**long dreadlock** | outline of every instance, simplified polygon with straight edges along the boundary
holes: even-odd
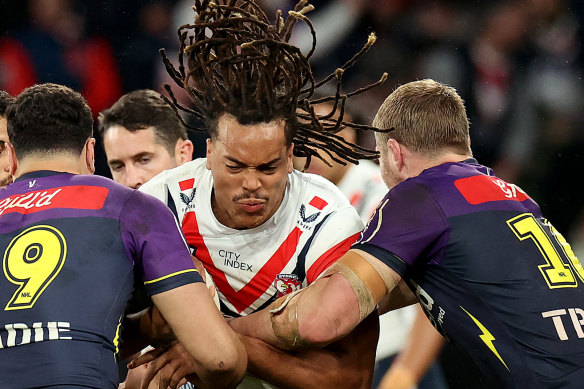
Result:
[[[300,0],[284,20],[281,10],[277,12],[275,23],[271,24],[262,9],[252,0],[195,0],[194,10],[196,14],[194,23],[181,26],[178,30],[180,44],[177,69],[171,62],[162,48],[161,53],[167,70],[174,82],[188,93],[193,102],[192,108],[181,105],[175,97],[169,85],[164,85],[170,97],[169,102],[177,114],[179,110],[190,114],[204,122],[205,128],[184,124],[192,130],[209,131],[212,137],[216,135],[216,123],[222,113],[229,113],[243,125],[271,121],[278,118],[284,119],[286,123],[286,143],[295,142],[294,155],[306,158],[306,169],[312,157],[316,157],[329,164],[325,156],[338,163],[358,163],[358,159],[374,159],[378,157],[378,153],[346,141],[336,133],[346,127],[379,131],[385,131],[370,126],[343,121],[346,98],[360,94],[384,82],[387,78],[386,72],[377,82],[347,94],[341,94],[341,82],[344,71],[352,66],[375,42],[375,35],[371,34],[364,47],[342,66],[319,82],[315,82],[308,60],[314,51],[316,44],[315,30],[305,14],[315,8],[305,0]],[[288,43],[297,20],[306,22],[312,34],[312,48],[306,56],[296,47]],[[315,90],[336,78],[336,91],[334,95],[311,99]],[[316,115],[312,105],[331,101],[331,111],[324,115]]]

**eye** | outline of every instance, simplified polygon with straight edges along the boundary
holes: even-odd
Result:
[[[111,171],[115,172],[119,172],[123,170],[124,166],[125,165],[110,165],[110,167]]]
[[[232,173],[236,173],[240,172],[243,168],[241,166],[237,165],[226,165],[227,170]]]
[[[142,157],[141,159],[140,157],[139,163],[142,164],[147,164],[151,161],[151,157]]]
[[[276,172],[277,168],[277,166],[269,165],[270,166],[261,167],[260,170],[263,173],[268,174],[272,174]]]

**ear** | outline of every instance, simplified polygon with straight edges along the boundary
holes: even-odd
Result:
[[[394,139],[391,138],[387,140],[388,158],[392,162],[397,169],[400,173],[404,166],[404,156],[402,146]]]
[[[294,147],[294,143],[291,143],[291,144],[287,151],[287,161],[288,173],[292,173],[292,172],[294,168],[294,158],[293,153]]]
[[[18,163],[16,155],[14,149],[11,144],[7,141],[6,145],[8,153],[9,165],[9,172],[13,177],[16,173],[17,167],[18,167]]]
[[[213,154],[213,142],[211,138],[208,138],[206,141],[206,147],[207,145],[206,152],[206,168],[209,170],[211,170],[211,163],[210,163],[212,152]]]
[[[192,160],[192,157],[194,149],[194,145],[190,140],[186,140],[178,139],[175,148],[175,159],[177,166],[181,165]]]
[[[90,138],[86,141],[85,148],[85,163],[90,174],[93,174],[95,171],[95,145],[96,141],[95,138]]]

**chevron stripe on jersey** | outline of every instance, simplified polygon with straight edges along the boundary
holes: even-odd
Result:
[[[245,315],[265,306],[278,295],[277,280],[297,280],[297,287],[307,286],[347,250],[356,239],[363,226],[358,215],[345,197],[333,184],[319,176],[295,171],[289,175],[287,189],[281,205],[274,215],[260,226],[247,230],[237,230],[225,227],[216,220],[211,208],[211,199],[213,183],[211,172],[205,168],[206,159],[199,159],[161,173],[139,189],[167,203],[176,205],[177,215],[188,243],[214,280],[223,306],[232,314]],[[290,283],[286,283],[286,293],[291,292]]]

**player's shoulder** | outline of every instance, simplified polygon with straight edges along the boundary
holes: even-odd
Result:
[[[69,181],[66,185],[73,186],[90,186],[106,188],[110,194],[110,198],[115,197],[122,199],[126,198],[132,195],[134,190],[118,183],[109,178],[103,176],[95,175],[71,175]]]
[[[295,170],[290,175],[290,189],[292,193],[304,202],[314,202],[327,203],[324,205],[332,205],[329,209],[351,206],[345,195],[330,181],[318,175],[310,173],[305,173]]]
[[[190,180],[194,181],[198,177],[207,172],[206,165],[206,158],[199,158],[183,164],[174,168],[163,171],[154,177],[139,188],[140,191],[159,197],[169,191],[173,191],[176,187],[180,187],[182,182]]]

